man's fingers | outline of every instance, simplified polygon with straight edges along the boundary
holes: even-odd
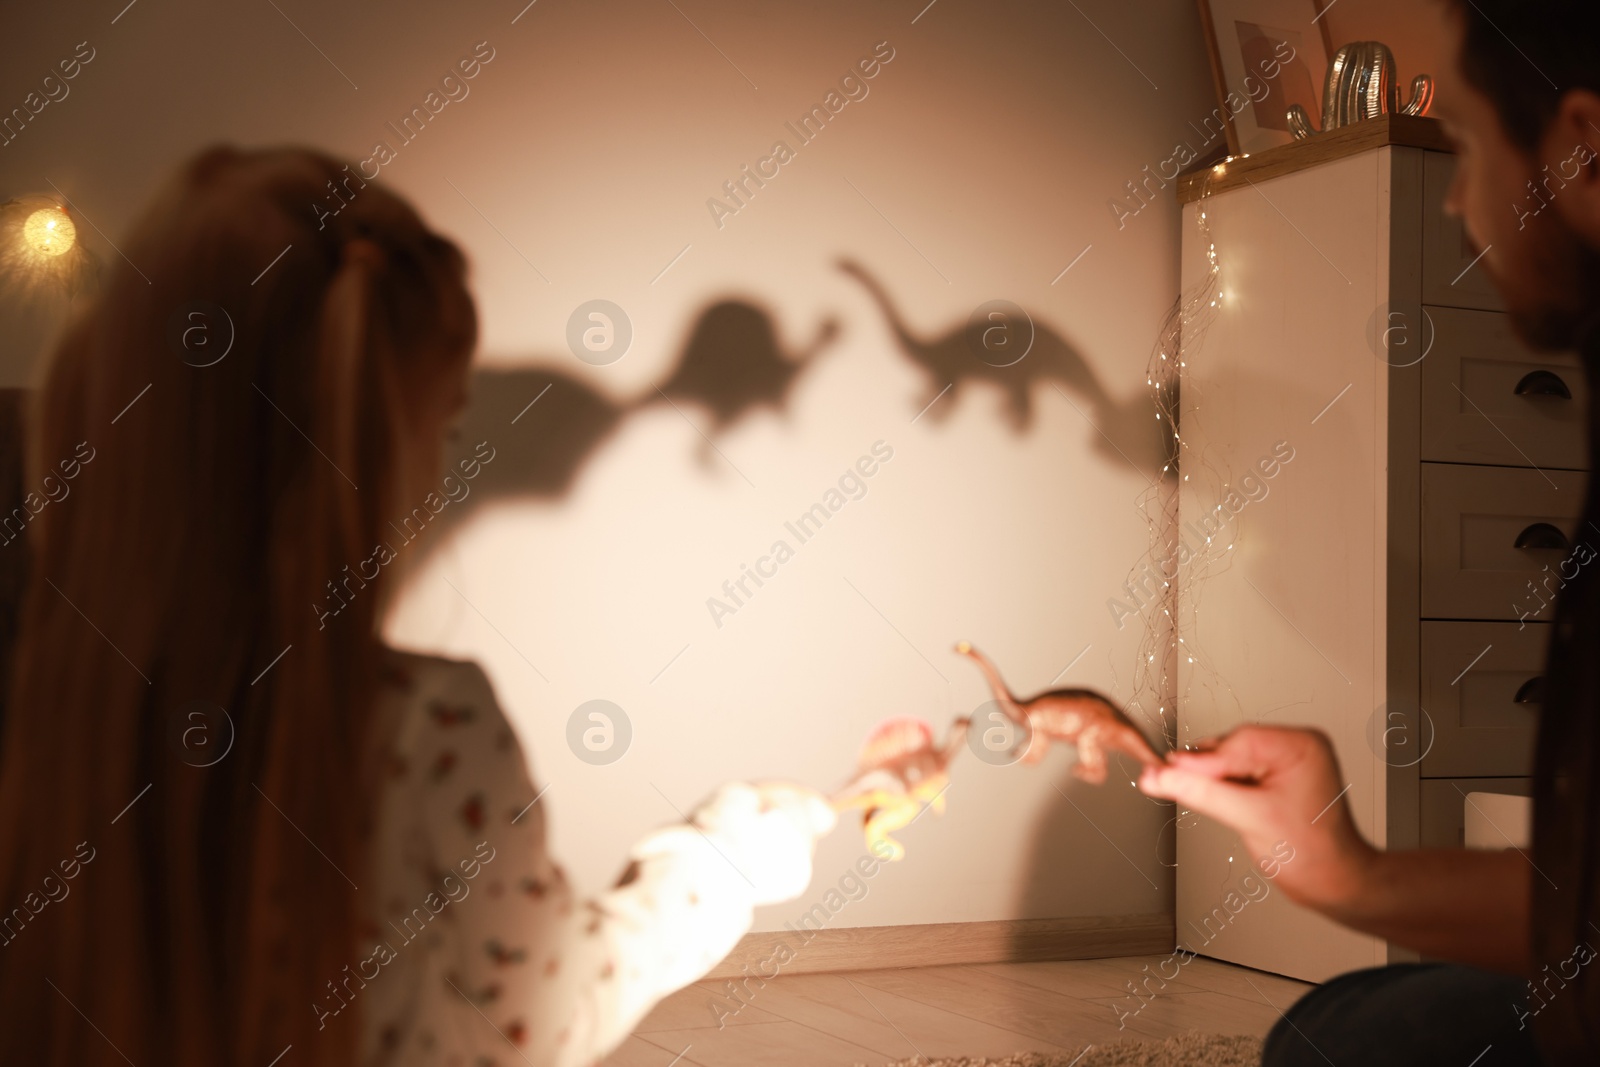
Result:
[[[1190,773],[1185,767],[1146,767],[1139,781],[1139,789],[1149,795],[1171,799],[1182,806],[1201,812],[1232,828],[1244,832],[1260,819],[1260,808],[1264,800],[1260,791],[1248,786],[1237,785],[1200,774]]]
[[[1176,753],[1168,758],[1171,764],[1191,773],[1215,779],[1226,779],[1259,781],[1267,777],[1268,769],[1257,765],[1248,765],[1235,756],[1216,752],[1198,753]]]
[[[1318,743],[1316,734],[1307,730],[1280,727],[1242,726],[1215,740],[1213,744],[1201,751],[1178,751],[1169,755],[1169,760],[1176,766],[1215,778],[1258,780],[1304,759],[1309,750]]]

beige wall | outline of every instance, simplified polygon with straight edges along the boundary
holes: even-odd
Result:
[[[1438,0],[1339,0],[1326,14],[1334,47],[1356,40],[1376,40],[1387,44],[1395,55],[1398,79],[1402,89],[1402,102],[1410,99],[1409,82],[1418,74],[1438,75],[1444,58],[1437,23],[1439,9],[1443,6]]]
[[[1178,211],[1167,197],[1118,228],[1106,202],[1145,166],[1159,163],[1215,105],[1195,11],[1185,0],[1069,5],[915,3],[744,5],[720,0],[534,5],[513,25],[519,2],[349,8],[278,0],[327,60],[271,6],[140,1],[111,25],[119,5],[49,10],[11,27],[0,100],[8,108],[82,39],[97,57],[0,157],[0,193],[48,192],[53,181],[113,240],[164,172],[206,142],[306,142],[358,159],[477,42],[488,41],[496,58],[381,174],[472,253],[483,314],[485,364],[556,367],[618,401],[644,394],[669,373],[700,310],[731,295],[767,309],[785,346],[799,349],[828,314],[841,320],[841,339],[797,378],[786,412],[760,411],[733,426],[704,465],[696,432],[670,407],[645,409],[598,450],[567,497],[503,498],[455,531],[421,566],[393,624],[398,640],[480,660],[489,670],[548,791],[554,846],[581,883],[596,888],[615,875],[628,842],[731,777],[784,776],[831,788],[845,777],[868,726],[887,714],[920,714],[942,723],[985,699],[975,672],[948,652],[963,637],[994,653],[1021,689],[1042,688],[1087,647],[1062,680],[1128,695],[1141,627],[1116,628],[1106,607],[1148,543],[1135,500],[1147,483],[1085,419],[1090,416],[1130,451],[1155,420],[1141,401],[1149,346],[1177,288]],[[1034,771],[962,761],[943,818],[930,815],[903,836],[911,852],[834,920],[849,925],[1160,912],[1172,905],[1164,811],[1117,778],[1099,790],[1073,782],[1062,752]],[[1110,398],[1097,407],[1082,379],[1035,385],[1033,426],[1018,435],[1003,421],[996,390],[966,385],[913,424],[929,385],[898,349],[862,288],[831,266],[843,254],[866,263],[900,304],[912,329],[933,338],[959,328],[982,300],[1009,298],[1074,348]],[[823,134],[719,230],[704,203],[883,39],[896,55]],[[715,627],[704,603],[881,438],[895,458],[736,615]],[[631,351],[612,367],[586,367],[564,347],[568,312],[596,296],[620,303],[636,330]],[[584,764],[566,746],[567,716],[590,698],[615,700],[633,720],[632,750],[610,767]],[[760,917],[772,929],[805,909],[863,850],[853,828],[824,843],[812,894]],[[37,340],[13,333],[4,353],[11,379],[28,374]]]

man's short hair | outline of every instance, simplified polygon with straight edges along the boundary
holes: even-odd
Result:
[[[1600,5],[1592,0],[1445,0],[1462,29],[1460,65],[1466,81],[1491,101],[1510,140],[1530,153],[1537,149],[1565,91],[1581,88],[1600,93]]]

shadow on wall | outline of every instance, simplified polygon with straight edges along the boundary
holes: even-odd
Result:
[[[470,399],[458,430],[464,453],[481,441],[493,449],[493,461],[482,464],[461,507],[445,507],[423,524],[443,527],[428,537],[420,554],[427,554],[447,540],[438,534],[465,521],[477,507],[504,498],[559,498],[571,490],[585,464],[633,412],[668,403],[682,412],[685,404],[710,417],[710,426],[700,429],[699,460],[704,466],[714,462],[715,438],[760,407],[784,410],[790,393],[804,366],[839,335],[839,324],[830,318],[819,325],[814,341],[796,354],[782,350],[769,311],[745,300],[725,299],[708,306],[699,316],[671,377],[633,400],[618,404],[575,377],[546,367],[486,368],[475,371],[469,387]]]
[[[448,539],[438,535],[464,522],[478,507],[506,498],[557,499],[571,490],[585,464],[634,412],[667,403],[696,423],[701,437],[697,458],[704,466],[714,462],[715,438],[761,407],[783,412],[799,375],[841,334],[837,319],[825,318],[803,349],[788,353],[781,345],[769,309],[747,299],[724,298],[709,305],[697,317],[671,376],[634,399],[617,403],[574,376],[545,366],[479,369],[472,377],[469,403],[459,429],[463,455],[480,441],[494,450],[458,507],[444,507],[425,524],[440,527],[421,545],[424,556]],[[1112,463],[1128,463],[1152,480],[1164,462],[1164,440],[1147,393],[1141,388],[1126,402],[1112,398],[1075,347],[1050,328],[1034,325],[1032,346],[1023,358],[1008,366],[992,366],[973,350],[970,325],[962,324],[939,336],[922,337],[910,330],[882,283],[858,262],[841,259],[838,267],[861,284],[881,310],[902,354],[925,374],[928,388],[911,410],[926,409],[930,422],[943,419],[968,382],[991,385],[1002,391],[1011,428],[1020,435],[1032,427],[1034,390],[1043,384],[1055,389],[1089,421],[1096,452]]]
[[[1037,768],[1037,772],[1056,776],[1061,802],[1048,804],[1039,814],[1025,852],[1027,859],[1014,909],[1020,919],[1055,918],[1064,915],[1060,886],[1088,882],[1139,885],[1148,883],[1161,902],[1155,911],[1141,919],[1163,914],[1169,919],[1174,907],[1175,812],[1170,803],[1151,801],[1132,786],[1142,769],[1137,761],[1113,752],[1106,783],[1086,789],[1057,762]],[[1137,836],[1116,841],[1103,830],[1127,823],[1130,792],[1138,801],[1165,807],[1168,822],[1152,841]],[[1020,929],[1011,935],[1011,954],[1016,959],[1040,959],[1032,930]],[[1121,950],[1098,953],[1081,945],[1081,934],[1072,947],[1074,958],[1129,954]],[[1114,932],[1107,937],[1106,945],[1119,944]],[[1115,915],[1110,918],[1125,919],[1131,915]]]
[[[646,399],[645,403],[690,401],[700,406],[712,417],[711,436],[718,435],[748,413],[762,406],[784,411],[791,387],[805,365],[839,335],[839,323],[830,317],[819,325],[814,340],[800,353],[791,357],[782,351],[769,313],[750,303],[729,300],[716,303],[701,313],[675,373],[656,390],[658,397]],[[703,438],[699,457],[703,463],[711,462],[711,441]]]
[[[1106,391],[1076,348],[1056,332],[1030,319],[1032,344],[1016,362],[1001,366],[983,359],[981,332],[966,322],[937,337],[923,338],[912,332],[881,282],[854,260],[843,259],[837,265],[865,288],[882,312],[904,355],[926,375],[928,388],[918,408],[927,408],[929,418],[940,420],[949,409],[944,403],[928,407],[948,389],[952,402],[959,397],[964,383],[987,383],[1000,389],[1005,397],[1005,408],[1013,430],[1022,434],[1032,425],[1034,387],[1043,384],[1056,389],[1096,430],[1094,446],[1103,457],[1125,460],[1151,479],[1164,463],[1165,437],[1154,417],[1153,402],[1142,388],[1128,401],[1118,402]],[[1089,406],[1087,412],[1067,392],[1075,394]]]

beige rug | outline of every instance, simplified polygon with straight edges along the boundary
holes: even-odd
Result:
[[[1077,1053],[1078,1059],[1062,1054],[1021,1053],[1000,1059],[977,1059],[963,1058],[927,1060],[920,1056],[896,1062],[888,1067],[1256,1067],[1260,1062],[1262,1043],[1259,1037],[1190,1033],[1162,1040],[1125,1041],[1103,1045],[1092,1045]]]

